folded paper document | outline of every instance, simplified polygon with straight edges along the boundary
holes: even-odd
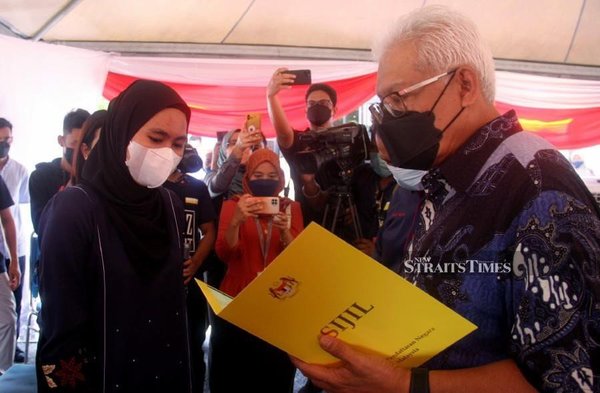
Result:
[[[254,280],[235,299],[197,280],[211,307],[218,316],[306,362],[320,364],[332,363],[338,360],[318,346],[318,336],[324,334],[336,337],[345,342],[394,359],[405,367],[418,366],[474,330],[476,326],[432,297],[313,222]]]

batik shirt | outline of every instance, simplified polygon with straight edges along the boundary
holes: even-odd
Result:
[[[424,177],[425,199],[413,241],[399,273],[454,310],[477,325],[478,329],[429,361],[426,366],[432,369],[450,369],[474,367],[505,359],[513,359],[529,382],[539,390],[558,392],[600,392],[600,219],[595,201],[566,159],[546,141],[530,133],[522,132],[515,113],[511,111],[479,129],[460,149]]]

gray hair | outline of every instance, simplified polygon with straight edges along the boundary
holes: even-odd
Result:
[[[377,62],[389,49],[403,42],[414,41],[418,50],[417,58],[414,65],[418,69],[422,69],[437,73],[442,73],[462,65],[472,66],[478,74],[484,98],[491,103],[495,100],[495,77],[493,57],[489,48],[482,39],[476,26],[471,20],[450,8],[440,5],[433,5],[420,8],[400,18],[389,30],[373,47],[373,53]]]

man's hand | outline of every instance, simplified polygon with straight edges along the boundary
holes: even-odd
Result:
[[[300,174],[300,178],[305,195],[312,197],[318,195],[321,190],[319,185],[316,181],[315,174]]]
[[[267,96],[270,97],[276,96],[282,89],[291,89],[291,84],[295,81],[296,75],[292,74],[288,74],[284,72],[287,71],[287,68],[278,68],[273,75],[267,87]]]
[[[8,275],[9,273],[9,285],[11,289],[13,291],[17,289],[20,285],[21,274],[20,269],[18,262],[18,260],[12,260],[10,261]]]
[[[291,84],[295,79],[295,75],[285,73],[286,68],[278,68],[274,73],[267,87],[267,106],[270,120],[275,130],[278,144],[281,148],[288,149],[294,144],[294,134],[293,129],[289,122],[277,94],[284,89],[291,89]]]
[[[367,255],[372,257],[374,253],[375,247],[375,245],[373,241],[369,239],[361,238],[362,239],[357,239],[355,243],[356,248],[358,249]]]
[[[202,264],[203,261],[196,262],[192,259],[194,258],[190,258],[185,261],[184,262],[183,274],[184,280],[184,285],[187,285],[195,275],[198,270]]]
[[[320,344],[323,349],[342,361],[334,365],[326,366],[312,365],[292,357],[293,364],[318,386],[330,393],[352,392],[357,393],[392,393],[408,392],[410,380],[410,371],[399,367],[385,358],[377,355],[367,353],[350,346],[337,339],[325,335],[320,337]]]

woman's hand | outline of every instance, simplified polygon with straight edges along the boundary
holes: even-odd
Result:
[[[263,206],[263,202],[260,200],[253,197],[249,194],[245,194],[240,197],[232,220],[232,224],[239,225],[246,221],[247,218],[252,217],[258,217],[258,212],[262,210]]]
[[[240,132],[237,141],[232,150],[231,154],[239,159],[242,164],[246,163],[251,153],[253,146],[260,146],[261,142],[263,141],[261,132],[258,130],[250,132],[243,128]]]
[[[258,145],[262,142],[262,136],[260,130],[250,131],[246,130],[244,125],[244,127],[240,132],[240,133],[236,142],[235,148],[237,148],[242,152],[249,148],[253,146]]]
[[[285,231],[290,229],[291,225],[291,216],[283,212],[279,212],[278,214],[274,215],[273,220],[273,226],[278,229],[282,231]]]
[[[294,237],[291,232],[291,215],[284,212],[280,212],[273,217],[273,226],[280,230],[280,240],[283,248],[287,247],[294,239]]]

